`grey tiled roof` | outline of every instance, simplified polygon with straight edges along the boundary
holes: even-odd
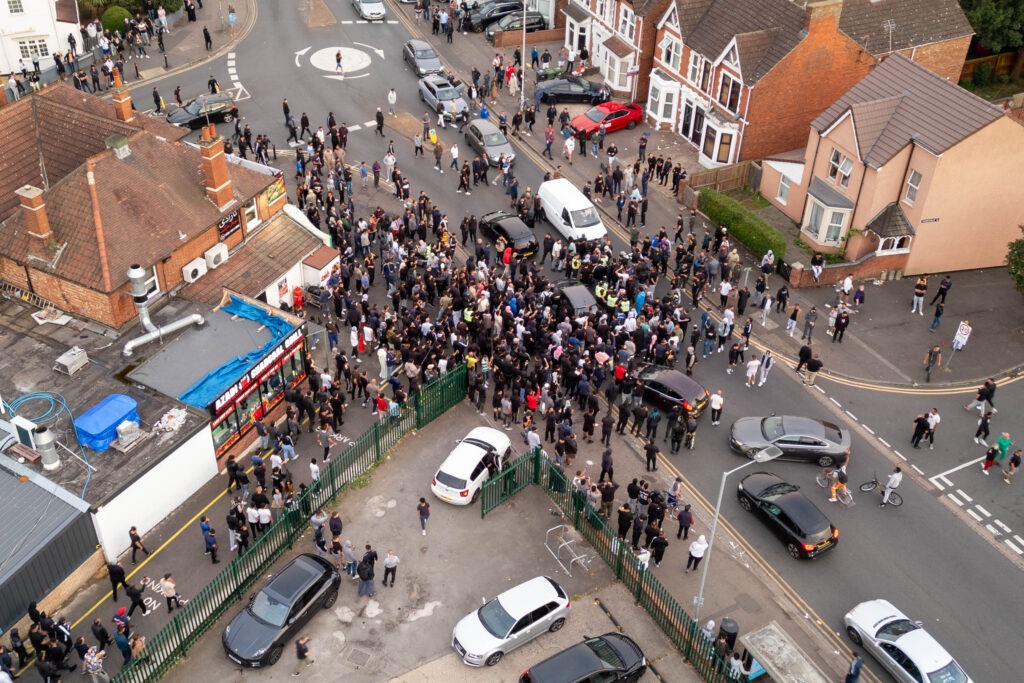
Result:
[[[974,35],[973,30],[957,0],[844,0],[840,22],[840,30],[875,56],[895,51]],[[883,25],[888,19],[893,25],[891,49],[889,32]]]
[[[820,178],[814,176],[808,189],[808,193],[818,199],[827,207],[843,209],[853,209],[855,205],[851,200]]]
[[[891,202],[866,224],[866,229],[873,231],[880,237],[896,237],[916,234],[914,229],[898,202]]]
[[[822,133],[848,111],[852,110],[862,162],[879,169],[912,140],[934,154],[940,154],[1002,116],[1000,109],[899,54],[890,56],[812,122],[812,128]]]

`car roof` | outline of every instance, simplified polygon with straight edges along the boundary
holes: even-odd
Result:
[[[942,645],[922,627],[908,632],[899,637],[895,643],[914,660],[916,664],[924,669],[923,673],[929,673],[946,665],[953,658]],[[850,610],[854,620],[874,638],[878,630],[888,623],[905,620],[914,621],[886,599],[875,599],[860,603]]]
[[[575,309],[588,308],[596,303],[596,299],[591,291],[584,285],[576,281],[568,280],[554,285],[556,291],[564,295]]]
[[[642,380],[655,380],[660,382],[684,396],[706,392],[706,390],[701,384],[679,371],[669,368],[651,364],[641,367],[639,375]]]
[[[550,601],[567,597],[565,590],[551,578],[544,576],[538,576],[505,591],[496,598],[512,618],[518,619],[542,605]]]
[[[830,422],[801,416],[782,415],[783,429],[788,434],[800,434],[819,437],[842,446],[848,446],[850,442],[850,431]],[[829,432],[838,431],[840,435],[838,442]]]
[[[263,590],[277,598],[281,602],[290,602],[297,598],[323,575],[326,569],[315,556],[304,554],[297,557],[270,580]]]
[[[508,236],[514,240],[528,237],[533,238],[533,233],[525,223],[517,216],[505,216],[492,221],[501,226]]]
[[[484,119],[474,119],[471,123],[471,125],[476,126],[482,134],[488,134],[498,132],[500,132],[497,126],[488,120]]]
[[[430,74],[419,79],[422,82],[429,82],[435,85],[454,88],[457,87],[450,84],[446,76],[439,74]]]
[[[418,49],[431,48],[431,45],[427,41],[419,39],[410,39],[405,43],[409,46],[414,49]]]
[[[604,663],[585,642],[580,642],[529,668],[532,679],[536,681],[560,681],[573,680],[605,669]]]
[[[467,478],[486,453],[489,446],[500,455],[504,454],[511,444],[509,437],[501,431],[487,427],[477,427],[464,437],[449,454],[441,465],[439,469],[444,472],[460,478]]]

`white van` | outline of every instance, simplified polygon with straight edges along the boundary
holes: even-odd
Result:
[[[602,221],[598,210],[588,198],[567,179],[561,178],[542,182],[537,191],[545,217],[562,235],[571,240],[594,240],[604,238],[608,232]]]

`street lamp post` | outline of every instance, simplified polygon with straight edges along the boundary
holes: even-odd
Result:
[[[519,111],[523,112],[525,108],[525,88],[527,79],[526,76],[526,39],[527,17],[527,8],[529,3],[523,2],[522,29],[522,47],[520,55],[520,70],[522,74],[522,82],[519,83],[520,91],[520,96]]]
[[[730,470],[723,472],[712,524],[710,531],[710,537],[707,550],[704,559],[704,569],[701,576],[698,593],[694,599],[694,621],[699,624],[700,613],[704,600],[703,595],[710,562],[710,557],[713,547],[727,478],[732,474],[752,464],[768,462],[777,458],[782,455],[782,451],[776,446],[770,446],[759,451],[754,455],[752,460]]]

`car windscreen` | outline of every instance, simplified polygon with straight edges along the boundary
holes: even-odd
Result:
[[[624,662],[618,654],[604,638],[597,637],[584,641],[586,645],[600,660],[606,664],[606,668],[613,669],[620,669],[624,668]]]
[[[894,642],[905,634],[920,628],[916,623],[907,619],[899,619],[890,622],[881,627],[876,635],[878,639]]]
[[[841,430],[837,425],[828,422],[824,422],[823,425],[825,438],[830,440],[837,444],[842,443],[842,434]]]
[[[260,620],[273,626],[283,626],[287,618],[289,607],[288,603],[279,602],[269,595],[264,591],[260,591],[255,596],[250,606],[249,611]]]
[[[438,482],[448,487],[455,489],[464,489],[466,486],[466,480],[454,476],[447,473],[442,470],[439,470],[435,477]]]
[[[583,209],[576,210],[571,212],[572,222],[573,226],[577,228],[582,228],[597,225],[601,222],[600,217],[595,207],[591,206]]]
[[[798,487],[788,483],[780,482],[765,489],[758,494],[758,497],[767,501],[773,501],[784,495],[797,491]]]
[[[932,683],[968,683],[970,679],[955,661],[951,660],[948,664],[940,669],[928,674],[928,680]]]
[[[484,144],[489,147],[504,145],[508,144],[507,138],[499,132],[494,132],[492,133],[488,133],[483,135]]]
[[[457,99],[460,95],[457,89],[450,87],[445,87],[437,90],[437,99],[440,101],[449,101]]]
[[[529,236],[526,236],[515,239],[513,243],[516,248],[523,248],[535,245],[536,243],[533,237]]]
[[[414,51],[414,56],[418,59],[436,59],[437,55],[435,51],[429,48],[421,48]]]
[[[785,434],[782,417],[778,416],[771,416],[763,419],[761,423],[761,428],[763,435],[767,440],[772,441],[783,436]]]
[[[515,623],[515,619],[504,609],[496,597],[481,607],[478,611],[478,616],[487,631],[497,638],[505,638]]]
[[[596,123],[599,123],[603,121],[605,117],[605,113],[601,109],[594,107],[586,112],[585,116],[590,120]]]
[[[192,115],[198,115],[201,110],[201,104],[197,101],[192,101],[184,107],[187,112]]]

